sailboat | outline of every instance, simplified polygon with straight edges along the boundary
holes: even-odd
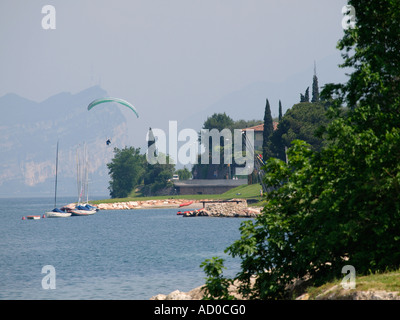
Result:
[[[77,149],[77,175],[78,197],[78,203],[75,208],[68,211],[74,216],[85,216],[92,215],[99,210],[95,207],[88,204],[89,203],[83,204],[81,202],[86,193],[86,202],[88,202],[88,162],[87,155],[86,144],[84,144],[83,153],[84,157],[83,161],[84,165],[83,171],[80,164],[80,160]],[[85,179],[85,183],[81,182]]]
[[[57,140],[56,164],[56,169],[55,188],[55,198],[54,202],[55,202],[53,210],[45,213],[46,217],[49,218],[61,218],[70,217],[71,215],[71,213],[61,209],[57,208],[56,203],[57,205],[57,187],[58,167],[58,148],[59,144]]]

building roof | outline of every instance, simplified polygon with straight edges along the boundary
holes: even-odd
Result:
[[[257,131],[263,131],[264,129],[264,124],[259,124],[261,125],[257,125],[252,127],[242,129],[242,131],[252,130]]]
[[[264,129],[264,124],[259,124],[261,125],[257,125],[252,127],[242,129],[242,131],[253,130],[256,132],[262,132]],[[278,122],[274,121],[273,123],[273,127],[274,131],[277,130],[278,124]]]

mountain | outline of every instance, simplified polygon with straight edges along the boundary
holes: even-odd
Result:
[[[0,108],[2,116],[0,118],[0,156],[2,160],[0,164],[0,196],[25,196],[52,195],[54,191],[56,145],[59,140],[58,194],[63,195],[72,195],[77,194],[77,154],[81,157],[84,143],[89,151],[88,161],[89,165],[89,192],[93,195],[108,195],[107,189],[109,177],[106,165],[113,157],[113,147],[123,147],[126,143],[126,120],[120,109],[113,104],[103,104],[88,111],[87,106],[92,100],[103,97],[108,96],[107,92],[99,86],[95,86],[74,94],[63,92],[52,96],[41,102],[35,102],[11,93],[0,97]],[[108,138],[113,142],[109,147],[105,143]]]

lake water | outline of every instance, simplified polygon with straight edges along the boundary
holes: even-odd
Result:
[[[33,220],[22,220],[23,215],[42,215],[53,208],[53,199],[35,198],[15,198],[13,199],[0,199],[0,299],[147,299],[159,293],[167,294],[175,290],[188,291],[205,283],[205,274],[199,266],[205,259],[217,256],[226,258],[227,276],[233,276],[238,270],[240,263],[223,253],[224,249],[240,237],[239,228],[242,219],[228,218],[210,218],[204,217],[186,218],[176,215],[177,209],[115,210],[102,210],[91,216]],[[56,289],[43,289],[42,280],[47,274],[42,272],[42,268],[48,265],[54,266]],[[75,201],[75,198],[60,198],[57,203],[66,204]]]

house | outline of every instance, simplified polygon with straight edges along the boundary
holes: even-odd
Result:
[[[242,131],[254,130],[254,149],[260,151],[262,150],[263,140],[263,136],[264,124],[260,124],[252,127],[242,129]],[[278,122],[274,121],[273,123],[273,127],[274,131],[277,130],[278,124]]]

